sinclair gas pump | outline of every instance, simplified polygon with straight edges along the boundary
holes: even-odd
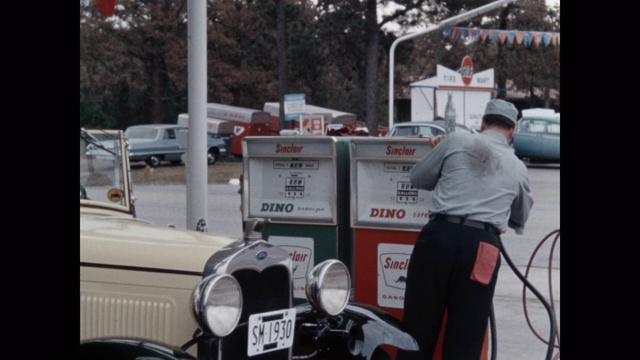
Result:
[[[352,138],[350,144],[350,162],[351,214],[350,223],[353,230],[354,286],[354,301],[379,307],[401,320],[403,315],[405,285],[408,265],[415,241],[421,229],[428,221],[427,205],[431,200],[431,192],[414,188],[409,179],[411,168],[433,148],[427,139],[393,138]],[[487,360],[488,338],[486,338],[480,360]],[[433,360],[440,359],[442,333]]]
[[[244,166],[242,204],[243,221],[253,218],[263,218],[267,220],[262,231],[263,237],[266,241],[279,245],[290,253],[293,262],[294,300],[299,303],[305,299],[304,288],[306,276],[316,263],[329,259],[340,259],[351,269],[350,241],[345,238],[348,234],[348,199],[344,193],[348,185],[348,144],[345,138],[322,136],[249,136],[243,139]]]
[[[412,168],[432,147],[427,139],[391,138],[370,138],[353,138],[350,143],[351,226],[353,230],[355,301],[380,307],[401,320],[404,301],[405,282],[409,260],[417,235],[428,219],[427,204],[431,197],[429,192],[413,188],[410,183],[409,174]]]

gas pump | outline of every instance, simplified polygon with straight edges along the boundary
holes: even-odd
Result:
[[[427,204],[431,198],[430,192],[413,188],[409,179],[409,174],[413,166],[432,148],[429,142],[424,139],[363,137],[351,139],[350,146],[351,226],[353,230],[355,301],[369,304],[379,307],[402,320],[405,284],[408,263],[417,235],[428,219]]]
[[[353,233],[354,275],[354,301],[373,305],[381,308],[402,321],[403,314],[405,283],[409,261],[417,235],[428,220],[427,206],[431,199],[431,192],[414,188],[410,182],[409,176],[412,168],[432,147],[427,139],[394,138],[352,138],[350,144],[351,225]],[[488,348],[488,332],[480,360],[486,360]],[[434,360],[440,359],[437,347]],[[441,333],[439,342],[441,345],[442,337]]]
[[[262,231],[263,239],[288,250],[293,262],[294,302],[301,303],[305,301],[304,284],[307,275],[314,265],[328,259],[341,259],[352,273],[350,242],[348,238],[348,199],[345,194],[348,183],[348,144],[345,138],[322,136],[248,136],[243,139],[244,172],[243,177],[242,211],[243,221],[253,218],[268,219]]]

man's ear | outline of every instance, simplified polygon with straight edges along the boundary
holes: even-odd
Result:
[[[512,143],[514,135],[516,128],[514,127],[510,129],[508,133],[509,137],[509,143]]]

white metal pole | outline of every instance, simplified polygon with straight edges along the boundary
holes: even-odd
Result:
[[[188,0],[188,108],[189,118],[188,145],[186,151],[185,167],[186,175],[187,213],[186,229],[205,231],[207,230],[206,222],[208,218],[207,209],[207,144],[206,117],[207,85],[207,71],[206,67],[207,53],[206,30],[206,1],[200,0]]]
[[[431,26],[426,29],[410,34],[399,37],[393,42],[390,49],[389,64],[389,101],[388,112],[389,128],[393,127],[394,103],[394,59],[395,49],[398,43],[412,38],[421,35],[428,33],[454,23],[467,20],[510,3],[517,1],[515,0],[499,0],[464,13],[447,19],[436,25]]]

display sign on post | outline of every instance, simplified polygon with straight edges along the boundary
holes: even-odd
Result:
[[[324,115],[300,115],[300,130],[302,135],[324,135]]]
[[[284,94],[284,107],[285,121],[291,121],[298,120],[300,115],[303,115],[305,112],[305,94]]]

